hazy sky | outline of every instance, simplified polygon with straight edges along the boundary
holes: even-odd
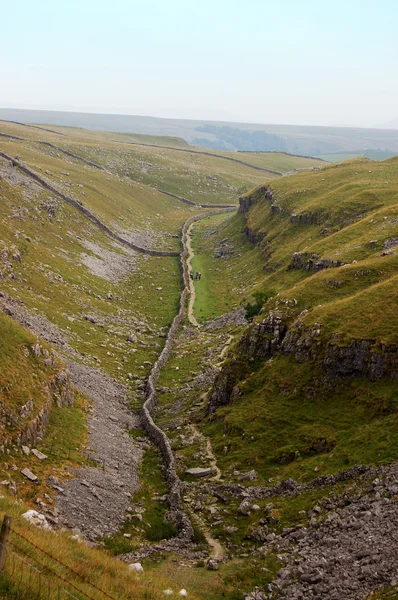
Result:
[[[0,0],[0,107],[11,107],[76,110],[188,118],[197,118],[269,123],[376,126],[398,118],[398,0],[390,0],[107,0]]]

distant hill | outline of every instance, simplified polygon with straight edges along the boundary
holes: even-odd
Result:
[[[360,128],[256,124],[176,119],[166,119],[144,116],[81,113],[0,108],[0,119],[29,123],[46,124],[50,123],[60,126],[72,126],[95,130],[163,136],[179,137],[189,143],[217,150],[231,151],[244,150],[268,151],[279,150],[305,155],[316,155],[340,152],[363,152],[369,150],[377,150],[398,153],[398,129],[394,129],[395,125],[391,124],[391,129],[364,129]]]
[[[317,158],[331,162],[340,162],[345,160],[349,160],[355,158],[362,157],[372,159],[370,160],[382,161],[396,156],[397,152],[395,152],[384,150],[374,150],[369,150],[363,151],[345,152],[329,153],[317,155]]]

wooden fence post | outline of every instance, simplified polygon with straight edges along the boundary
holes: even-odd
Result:
[[[0,574],[2,573],[6,556],[6,549],[10,530],[11,524],[11,517],[5,514],[1,528],[0,535]]]

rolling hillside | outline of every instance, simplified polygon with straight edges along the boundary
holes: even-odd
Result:
[[[257,188],[242,197],[238,214],[227,219],[214,218],[195,226],[194,241],[195,260],[204,280],[196,283],[195,313],[203,327],[195,333],[182,333],[170,361],[170,368],[162,378],[162,423],[173,440],[183,477],[190,481],[188,469],[198,465],[204,468],[216,462],[221,477],[214,475],[206,490],[224,496],[227,506],[206,516],[214,536],[234,555],[267,551],[268,559],[283,546],[289,575],[280,574],[271,584],[269,574],[261,579],[272,598],[293,597],[296,589],[311,599],[336,585],[335,597],[363,597],[364,590],[376,585],[370,570],[368,580],[353,568],[351,593],[341,585],[341,573],[327,562],[328,552],[315,542],[317,527],[332,520],[337,506],[358,502],[362,494],[372,511],[373,493],[367,495],[370,479],[377,476],[392,482],[397,458],[398,397],[396,391],[397,368],[397,298],[396,294],[398,229],[397,208],[397,159],[379,163],[360,159],[310,172],[299,173]],[[304,526],[317,553],[311,560],[303,554],[299,562],[307,578],[297,582],[293,562],[297,555],[282,543],[285,536],[296,544],[295,531]],[[362,528],[356,538],[346,538],[338,528],[332,533],[342,540],[339,550],[350,564],[353,545],[361,548]],[[367,531],[375,540],[375,554],[389,542],[378,533],[382,526],[371,519]],[[253,306],[254,322],[245,328],[240,318],[239,306]],[[212,440],[213,458],[198,436],[192,444],[192,419],[205,438]],[[326,557],[316,586],[308,584],[320,555]],[[387,564],[371,558],[384,572],[384,587],[389,583]],[[192,498],[207,497],[193,486]],[[269,517],[261,517],[269,505],[274,510]],[[389,499],[391,492],[379,490]],[[384,597],[395,597],[393,590]]]
[[[80,127],[91,130],[114,132],[133,134],[142,134],[149,136],[181,138],[190,144],[215,150],[232,151],[249,151],[274,150],[307,155],[315,155],[338,152],[376,150],[398,152],[398,130],[393,128],[387,129],[374,129],[343,127],[306,126],[225,122],[158,118],[145,116],[100,114],[14,109],[0,108],[0,119],[35,124],[54,129],[53,124],[63,127]]]
[[[154,599],[186,589],[189,598],[224,600],[324,597],[335,579],[333,600],[379,592],[382,598],[394,584],[389,574],[395,563],[393,537],[395,518],[397,440],[397,296],[398,192],[397,158],[378,163],[362,158],[335,164],[282,152],[222,152],[189,146],[182,139],[92,131],[60,125],[29,126],[0,121],[0,296],[1,364],[0,399],[2,512],[14,516],[13,544],[21,533],[29,545],[30,558],[41,571],[40,548],[48,548],[61,575],[74,570],[70,583],[97,600],[105,597],[91,585],[95,582],[115,600],[129,594]],[[343,564],[331,562],[320,540],[338,539],[347,564],[368,546],[367,535],[374,540],[367,565],[357,558],[350,578],[343,575]],[[27,508],[39,511],[54,531],[40,531],[21,518]],[[28,599],[8,571],[0,580],[0,591]],[[143,563],[144,572],[134,573],[121,563]],[[45,576],[54,584],[53,567],[46,563]],[[81,582],[79,560],[90,580]],[[317,538],[317,528],[330,528]]]

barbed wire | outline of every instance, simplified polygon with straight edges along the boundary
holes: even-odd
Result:
[[[61,561],[57,558],[41,548],[34,543],[28,539],[22,534],[18,532],[14,529],[10,527],[10,531],[23,540],[52,560],[56,562],[73,574],[79,579],[97,591],[101,593],[106,597],[111,600],[118,600],[112,596],[91,582],[76,571],[72,568]],[[16,546],[9,541],[10,544]],[[58,577],[58,574],[53,573]],[[77,587],[76,589],[80,592]],[[88,598],[90,597],[85,594]]]
[[[54,577],[60,580],[65,584],[71,587],[77,592],[82,595],[89,600],[97,600],[90,596],[80,589],[75,585],[51,569],[49,566],[45,565],[35,558],[32,559],[41,567],[50,573]],[[31,558],[29,554],[24,550],[9,540],[8,541],[8,545],[10,545],[18,551]],[[48,579],[48,575],[42,572],[36,567],[32,566],[35,570],[39,572],[42,576]],[[19,556],[17,552],[12,551],[14,555]]]
[[[43,597],[42,592],[42,579],[47,580],[47,592],[51,592],[51,587],[55,586],[58,600],[60,600],[60,592],[63,592],[71,598],[75,600],[80,600],[78,598],[63,587],[52,581],[47,577],[35,566],[30,563],[18,554],[7,548],[7,560],[4,567],[4,571],[9,579],[17,584],[24,586],[24,591],[29,590],[33,591],[36,597]],[[18,576],[15,575],[16,558],[22,564],[22,568],[18,568]],[[24,576],[24,566],[29,570],[29,580],[28,582]],[[11,573],[8,565],[11,558],[12,562],[12,566]],[[38,582],[39,590],[34,589],[38,587],[33,584]],[[32,578],[32,571],[37,579]],[[50,597],[46,594],[46,600]]]

